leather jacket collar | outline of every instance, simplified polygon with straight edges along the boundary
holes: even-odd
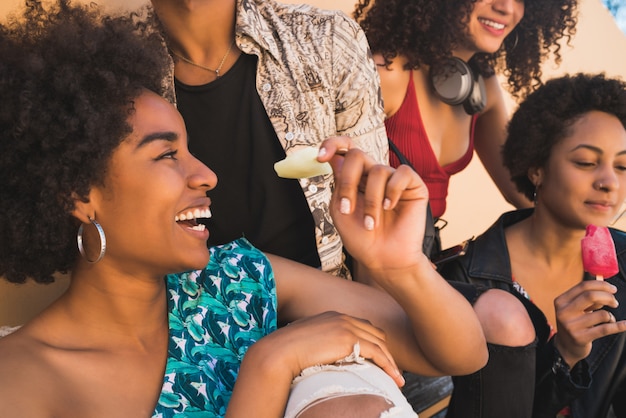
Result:
[[[510,284],[512,283],[512,276],[509,253],[504,234],[504,229],[510,225],[514,224],[526,218],[532,214],[533,209],[527,209],[523,210],[515,211],[505,213],[484,233],[474,240],[473,251],[469,254],[470,258],[467,269],[470,277],[474,277],[503,282]],[[484,254],[489,254],[489,257],[485,257]]]
[[[524,209],[504,213],[488,230],[474,241],[473,250],[468,256],[470,257],[467,267],[470,277],[474,277],[503,282],[508,284],[512,284],[512,276],[509,252],[504,233],[505,228],[527,218],[533,213],[533,209]],[[615,244],[620,273],[618,275],[620,279],[624,280],[626,268],[626,233],[615,229],[609,228]],[[489,257],[484,256],[489,253]]]

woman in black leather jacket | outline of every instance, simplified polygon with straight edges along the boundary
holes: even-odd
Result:
[[[626,417],[626,333],[626,233],[611,228],[619,265],[619,273],[605,281],[588,279],[583,270],[580,242],[588,225],[607,226],[615,219],[626,197],[626,83],[603,76],[578,74],[549,81],[522,103],[510,122],[508,139],[503,150],[504,160],[518,189],[534,200],[536,208],[506,213],[489,229],[470,244],[466,255],[440,267],[441,274],[449,279],[504,289],[524,296],[538,336],[536,383],[533,417],[605,418],[612,407],[616,417]]]

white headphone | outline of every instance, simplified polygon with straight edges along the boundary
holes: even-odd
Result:
[[[441,69],[437,71],[431,69],[430,74],[431,84],[436,95],[445,103],[454,106],[462,104],[466,113],[470,115],[481,112],[484,108],[486,104],[486,92],[483,78],[477,71],[473,71],[471,67],[462,60],[456,57],[451,57],[446,61]]]

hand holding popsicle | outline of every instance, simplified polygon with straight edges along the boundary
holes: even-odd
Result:
[[[609,230],[605,227],[598,227],[594,225],[588,225],[586,229],[586,235],[581,241],[583,264],[584,270],[593,275],[599,280],[613,276],[619,272],[614,243]]]
[[[608,228],[588,225],[586,229],[586,236],[581,240],[582,258],[585,272],[595,276],[596,280],[584,280],[557,297],[554,302],[556,317],[557,332],[554,338],[554,345],[568,365],[572,367],[579,361],[587,357],[591,351],[594,340],[607,336],[626,331],[626,321],[617,319],[610,310],[604,308],[617,308],[618,302],[615,296],[617,288],[609,282],[604,282],[604,278],[612,277],[619,272],[614,242]]]

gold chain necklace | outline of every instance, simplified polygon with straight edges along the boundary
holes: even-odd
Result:
[[[235,43],[234,38],[225,54],[218,65],[217,69],[213,69],[194,62],[191,60],[177,53],[170,49],[170,51],[174,56],[187,63],[196,67],[215,73],[217,79],[221,76],[220,72],[222,67],[224,64],[226,59],[229,55]]]

